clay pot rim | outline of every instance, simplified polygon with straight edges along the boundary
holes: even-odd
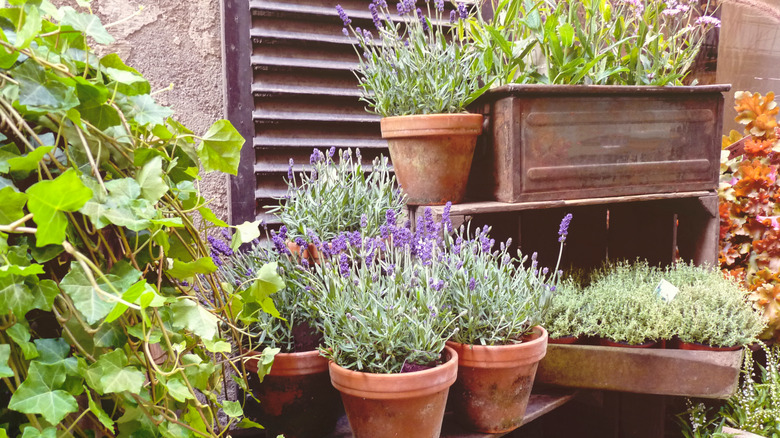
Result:
[[[291,376],[317,374],[327,372],[328,368],[328,361],[326,357],[321,356],[319,350],[311,350],[311,351],[287,353],[278,353],[275,357],[269,375],[274,376]],[[256,373],[258,369],[256,364],[257,360],[250,359],[246,361],[245,366],[248,371]],[[244,351],[249,357],[262,354],[254,350]]]
[[[479,135],[482,131],[484,118],[483,114],[463,113],[451,113],[449,114],[425,114],[383,117],[380,121],[381,133],[383,138],[399,138],[453,135]]]
[[[454,348],[460,355],[459,366],[486,368],[509,368],[538,362],[546,355],[548,336],[547,330],[540,326],[535,326],[532,328],[534,339],[517,344],[501,345],[479,345],[463,344],[452,341],[447,341],[447,345]]]
[[[692,351],[698,350],[703,351],[736,351],[742,349],[743,345],[725,346],[719,347],[701,343],[695,342],[688,342],[679,340],[679,345],[678,349]]]
[[[630,344],[624,341],[615,341],[611,339],[607,338],[601,338],[599,344],[602,346],[618,348],[650,348],[658,344],[658,341],[654,340],[650,340],[639,344]]]
[[[447,345],[444,351],[450,356],[446,362],[438,366],[425,370],[403,373],[384,374],[355,371],[344,368],[332,361],[329,362],[329,366],[331,381],[334,387],[341,392],[353,396],[377,400],[386,399],[404,399],[430,395],[447,389],[456,381],[458,366],[458,353]]]

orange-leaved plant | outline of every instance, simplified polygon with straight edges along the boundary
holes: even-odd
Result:
[[[778,166],[780,162],[780,144],[776,117],[780,109],[771,92],[764,96],[758,93],[736,92],[735,99],[736,121],[745,125],[745,137],[734,131],[723,137],[723,150],[719,191],[720,205],[720,247],[719,260],[721,268],[727,273],[741,280],[750,292],[750,298],[755,309],[762,311],[769,324],[764,336],[780,338],[780,224],[780,182],[778,178]]]

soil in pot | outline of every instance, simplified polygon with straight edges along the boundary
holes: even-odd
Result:
[[[407,195],[407,203],[413,205],[442,205],[449,201],[456,203],[461,202],[465,193],[477,138],[482,131],[483,116],[479,114],[458,113],[460,114],[435,114],[387,117],[381,120],[382,137],[388,140],[388,145],[395,173],[399,183]]]
[[[471,345],[448,342],[448,345],[457,351],[460,358],[458,378],[451,391],[451,406],[455,413],[455,418],[470,430],[491,433],[499,433],[514,430],[522,424],[539,361],[543,358],[546,352],[548,337],[546,330],[537,326],[528,340],[519,344],[496,346]]]
[[[276,355],[270,374],[265,376],[261,383],[257,377],[257,365],[252,361],[246,362],[246,368],[250,372],[249,385],[255,397],[260,401],[259,405],[249,396],[245,411],[248,417],[264,426],[268,438],[282,434],[287,438],[317,438],[325,436],[334,429],[341,410],[337,391],[332,387],[328,374],[328,361],[319,355],[318,350],[299,353],[281,353]]]
[[[340,391],[349,423],[355,438],[389,438],[394,437],[439,438],[449,389],[457,377],[458,361],[457,353],[450,348],[445,348],[446,362],[436,367],[420,371],[391,374],[366,373],[348,370],[330,361],[331,382]]]

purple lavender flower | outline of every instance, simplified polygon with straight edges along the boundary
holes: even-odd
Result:
[[[435,7],[438,12],[443,12],[444,8],[444,0],[434,0]]]
[[[220,230],[222,235],[225,240],[230,241],[232,240],[232,236],[230,232],[229,228],[221,228],[221,230]]]
[[[348,278],[350,275],[350,269],[349,262],[348,258],[346,254],[342,253],[340,256],[339,261],[339,267],[340,273],[344,278]]]
[[[287,246],[285,241],[286,235],[286,229],[283,225],[281,228],[285,230],[284,234],[273,231],[271,233],[271,239],[277,252],[281,255],[289,255],[291,254]]]
[[[358,248],[362,247],[363,242],[361,233],[358,231],[353,231],[355,232],[348,233],[349,244],[354,248]]]
[[[287,176],[288,176],[288,180],[292,180],[293,178],[293,169],[294,161],[291,157],[289,160],[289,164]]]
[[[373,36],[371,32],[367,29],[363,29],[363,36],[366,41],[368,41],[372,40]]]
[[[369,9],[371,13],[373,22],[376,28],[376,29],[381,30],[383,27],[382,22],[379,16],[378,10],[376,4],[372,3],[369,5]]]
[[[245,276],[250,277],[254,274],[254,272],[252,268],[248,268],[245,274]]]
[[[343,36],[349,37],[349,31],[345,26],[343,29],[342,27],[342,33],[345,35]]]
[[[328,150],[328,154],[327,155],[329,159],[333,159],[332,158],[335,154],[336,150],[335,146],[333,146]]]
[[[568,234],[568,230],[572,217],[572,213],[568,213],[562,220],[559,227],[559,237],[558,241],[562,243],[565,242],[566,238]]]
[[[380,8],[387,8],[387,4],[386,0],[375,0],[376,5]]]
[[[428,239],[424,239],[418,243],[416,252],[419,259],[424,266],[430,265],[432,260],[433,252],[433,241]]]
[[[312,153],[310,157],[310,164],[313,165],[323,160],[323,156],[322,152],[318,149],[313,149]]]
[[[417,16],[421,23],[424,32],[428,32],[429,28],[429,27],[420,7],[416,9]]]
[[[699,25],[712,26],[718,28],[721,26],[721,21],[717,18],[712,16],[708,16],[704,15],[696,19],[695,24]]]
[[[468,285],[468,287],[470,291],[474,291],[476,288],[476,279],[472,277],[473,278],[470,278]]]
[[[213,249],[210,251],[210,255],[213,261],[216,266],[220,267],[224,264],[223,263],[218,252]]]
[[[450,14],[450,18],[449,20],[450,24],[454,24],[457,18],[457,15],[455,11],[451,9]]]
[[[397,6],[397,13],[400,15],[404,15],[406,12],[404,4],[402,0],[401,2],[397,3],[396,8]]]
[[[386,225],[384,224],[379,227],[380,236],[384,239],[388,238],[389,234],[389,227]]]
[[[391,264],[387,266],[385,270],[385,274],[388,276],[393,276],[395,272],[395,264]]]
[[[182,280],[180,283],[180,285],[184,287],[188,287],[189,285],[189,284],[186,280]]]
[[[336,5],[336,9],[340,18],[343,22],[344,26],[347,27],[351,24],[351,20],[346,13],[341,5]]]
[[[393,240],[393,245],[397,248],[403,248],[407,246],[412,246],[412,242],[413,236],[411,232],[408,227],[395,227],[392,234]]]
[[[453,227],[450,215],[452,204],[449,200],[445,205],[442,214],[442,224],[447,232],[450,233],[453,231]]]
[[[301,258],[300,262],[303,267],[303,268],[307,269],[311,266],[310,265],[307,258]]]
[[[396,215],[394,210],[390,209],[388,210],[387,210],[385,214],[386,218],[386,224],[391,227],[396,225]]]
[[[222,255],[229,256],[233,255],[233,251],[232,251],[227,243],[221,239],[211,236],[207,236],[207,240],[212,247],[212,251]]]
[[[463,266],[464,265],[464,261],[460,259],[456,265],[456,270],[460,270]]]
[[[432,278],[429,278],[428,285],[434,290],[438,292],[439,291],[444,287],[444,281],[442,280],[438,280],[438,281]],[[430,306],[429,307],[430,310],[433,310]]]
[[[302,251],[308,247],[307,242],[301,237],[296,237],[294,240],[295,243],[300,247]]]
[[[361,228],[365,228],[367,225],[367,217],[365,214],[361,214],[360,222],[360,226]]]
[[[460,19],[464,19],[468,18],[468,11],[464,3],[460,3],[457,5],[457,9],[459,16]]]

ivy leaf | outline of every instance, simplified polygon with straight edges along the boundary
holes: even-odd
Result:
[[[21,277],[28,276],[33,276],[38,275],[44,273],[43,266],[38,264],[33,264],[25,266],[21,266],[13,264],[0,267],[0,278],[5,277],[11,275],[16,275]]]
[[[126,391],[130,392],[134,394],[139,394],[145,380],[144,374],[135,368],[127,366],[127,358],[123,350],[117,349],[105,354],[101,355],[97,362],[89,369],[98,369],[100,373],[99,381],[102,393],[116,393]]]
[[[194,406],[188,405],[188,409],[183,418],[186,424],[187,424],[204,435],[208,437],[208,429],[203,420]]]
[[[174,259],[172,268],[167,270],[167,274],[172,277],[182,279],[190,278],[197,274],[209,274],[217,271],[217,267],[214,263],[211,257],[203,257],[192,262],[184,262]]]
[[[75,212],[85,204],[92,196],[92,190],[84,185],[78,176],[78,172],[72,168],[53,180],[41,181],[28,188],[26,192],[29,198],[28,207],[37,225],[36,238],[36,245],[41,246],[52,244],[61,244],[65,239],[66,234],[67,218],[64,212]]]
[[[9,224],[23,217],[24,213],[23,208],[27,201],[27,195],[15,191],[13,187],[6,186],[0,189],[0,224]]]
[[[10,344],[0,344],[0,378],[13,377],[14,373],[12,369],[8,366],[8,362],[10,357]]]
[[[47,154],[55,147],[53,146],[43,146],[35,149],[26,155],[9,159],[7,161],[11,172],[18,172],[22,175],[26,175],[38,168],[38,164],[44,157]]]
[[[27,414],[39,414],[49,423],[56,424],[63,420],[68,414],[78,410],[78,404],[75,398],[65,391],[56,388],[64,382],[66,376],[64,372],[57,372],[56,369],[62,369],[61,365],[47,365],[35,361],[30,363],[28,377],[16,390],[9,401],[8,408]]]
[[[89,324],[93,324],[104,318],[112,309],[115,305],[116,301],[106,297],[101,293],[95,290],[90,282],[81,266],[78,262],[72,262],[70,270],[61,281],[60,286],[64,292],[70,296],[76,308],[84,317]],[[96,281],[104,293],[110,294],[103,279],[97,277]],[[106,275],[110,279],[116,279],[116,276]]]
[[[204,345],[209,352],[216,353],[229,353],[232,351],[230,343],[223,341],[219,340],[215,341],[204,339],[203,341]]]
[[[183,381],[180,377],[173,377],[165,383],[170,395],[176,400],[180,402],[186,402],[186,400],[195,398]]]
[[[173,111],[169,108],[157,104],[149,94],[143,94],[136,96],[128,96],[127,102],[121,105],[126,115],[133,119],[140,126],[163,124],[167,118],[173,115]]]
[[[114,422],[107,413],[103,410],[101,406],[93,400],[90,389],[85,386],[84,391],[88,397],[88,406],[90,410],[103,425],[109,430],[113,432],[114,430]]]
[[[37,7],[27,8],[24,18],[24,23],[17,33],[14,46],[19,49],[23,49],[27,48],[41,29],[42,23],[40,12]]]
[[[25,428],[21,438],[56,438],[57,429],[50,427],[45,428],[43,431],[40,431],[34,427],[30,426]]]
[[[100,190],[95,190],[93,198],[86,202],[80,211],[91,219],[96,228],[100,229],[110,224],[126,227],[134,231],[142,231],[150,226],[150,220],[157,214],[151,202],[141,198],[141,188],[136,180],[129,178],[122,178],[106,182],[105,186],[108,192],[107,198]]]
[[[246,243],[258,238],[260,235],[259,226],[260,228],[260,220],[253,222],[245,221],[245,222],[235,227],[237,232],[232,236],[231,247],[234,251],[238,249],[242,243]]]
[[[18,190],[11,180],[8,179],[3,177],[0,177],[0,189],[3,189],[7,187],[13,189],[13,190],[18,192]],[[9,165],[4,171],[0,168],[0,172],[7,172],[11,169]],[[0,159],[2,159],[1,156]],[[7,165],[7,160],[6,163]]]
[[[92,38],[99,44],[109,44],[115,41],[113,37],[108,33],[98,17],[96,15],[76,12],[73,8],[67,6],[62,8],[63,16],[61,23],[63,25],[68,25]]]
[[[117,90],[128,96],[137,95],[143,95],[150,92],[150,85],[146,79],[136,71],[131,71],[110,67],[104,67],[103,70],[109,78],[115,81]],[[110,88],[114,88],[114,84],[109,82],[108,87]],[[103,62],[101,59],[101,65]]]
[[[170,307],[173,311],[173,326],[178,329],[185,328],[204,339],[213,340],[217,333],[217,328],[218,318],[198,303],[189,299],[180,299]]]
[[[10,311],[19,319],[23,319],[26,313],[33,308],[34,298],[29,288],[24,282],[23,278],[16,275],[10,274],[0,278],[0,309],[6,313]]]
[[[42,66],[31,60],[27,60],[12,70],[14,77],[19,83],[19,94],[18,103],[33,112],[65,112],[79,104],[74,89],[48,76]]]
[[[227,227],[230,225],[225,222],[217,217],[209,207],[205,206],[198,209],[203,219],[211,223],[220,227]]]
[[[80,102],[79,111],[84,117],[83,110],[86,109],[98,107],[106,103],[111,93],[109,91],[102,83],[94,83],[80,76],[74,77],[74,79],[76,92]]]
[[[152,202],[156,202],[168,191],[168,187],[162,177],[163,173],[162,166],[162,157],[156,156],[146,163],[136,176],[136,180],[140,187],[141,193],[141,197]]]
[[[30,342],[31,336],[27,327],[20,323],[16,323],[5,331],[11,339],[20,347],[26,360],[30,360],[38,357],[38,352],[34,344]]]
[[[33,286],[32,293],[34,297],[33,308],[40,309],[46,311],[51,311],[56,296],[59,295],[60,291],[55,281],[46,279],[48,280],[42,280]]]
[[[225,414],[230,417],[235,418],[240,417],[244,415],[243,410],[241,406],[241,403],[237,401],[233,401],[225,400],[222,404],[222,408]]]
[[[46,364],[55,364],[64,360],[67,356],[71,349],[69,344],[63,338],[56,338],[52,339],[36,339],[34,343],[39,354],[39,361]]]
[[[99,129],[104,130],[110,127],[120,125],[121,123],[121,119],[118,112],[113,107],[104,104],[93,107],[85,108],[80,108],[80,112],[83,119],[87,120]]]
[[[240,157],[240,152],[245,140],[228,120],[219,120],[211,126],[202,139],[202,142],[198,145],[197,152],[204,170],[207,172],[214,171],[220,171],[234,175],[237,175],[238,168]]]
[[[100,327],[94,336],[94,340],[95,346],[109,348],[109,347],[120,348],[127,342],[127,338],[120,326],[112,324],[101,324]]]
[[[251,296],[260,302],[272,294],[277,292],[285,287],[285,282],[279,274],[277,261],[265,264],[261,267],[255,280],[250,287]]]

